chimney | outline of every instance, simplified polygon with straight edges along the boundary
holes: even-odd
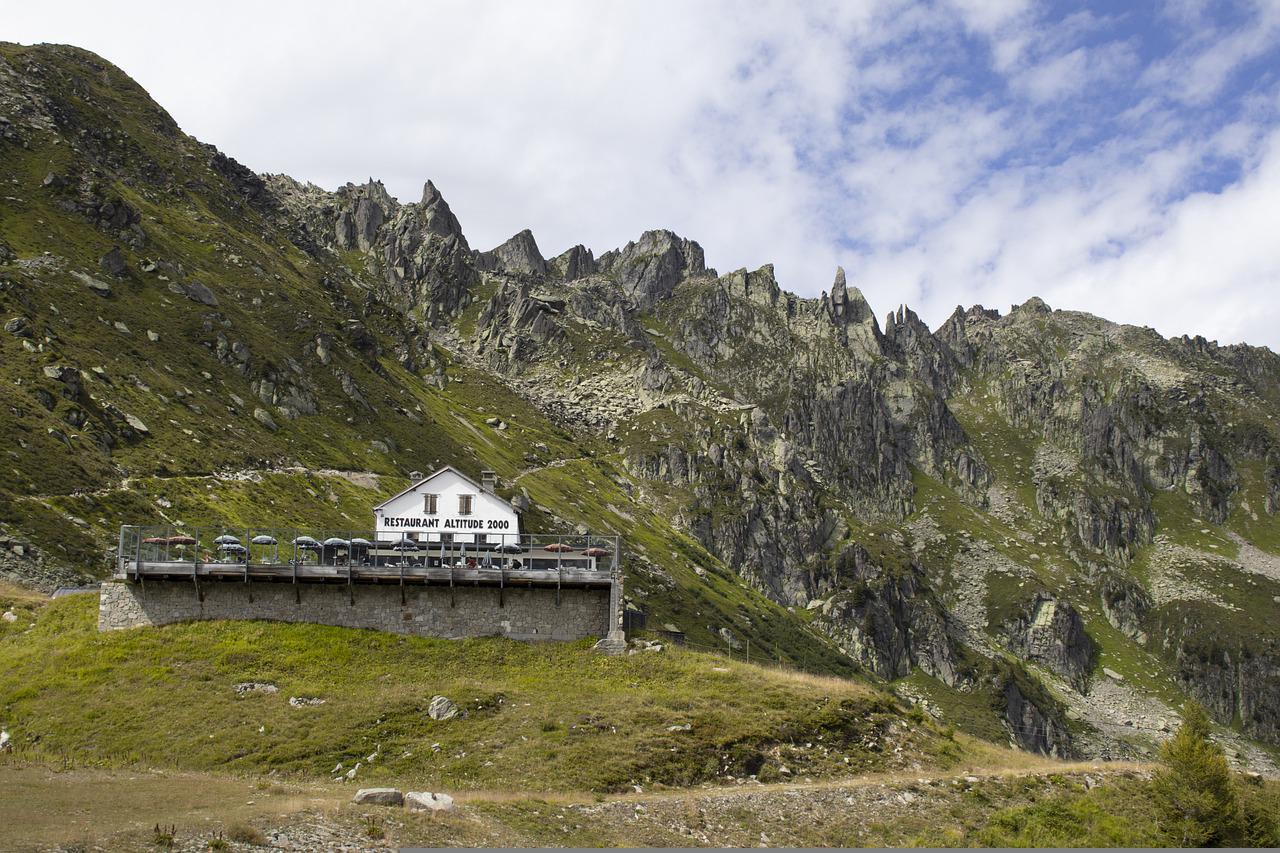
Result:
[[[497,476],[495,471],[486,469],[481,471],[481,485],[483,489],[492,492],[496,491],[497,483]]]

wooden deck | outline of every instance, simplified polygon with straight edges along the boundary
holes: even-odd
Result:
[[[512,569],[476,567],[472,568],[381,565],[373,566],[342,566],[307,564],[141,561],[125,558],[117,564],[114,579],[127,581],[172,580],[309,583],[433,585],[515,587],[608,587],[613,581],[609,571],[565,567],[561,569]]]

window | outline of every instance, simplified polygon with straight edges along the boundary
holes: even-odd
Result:
[[[459,495],[459,503],[458,514],[464,516],[471,515],[473,511],[473,506],[474,496],[469,494]]]
[[[424,494],[424,514],[429,515],[434,515],[438,513],[438,494]]]

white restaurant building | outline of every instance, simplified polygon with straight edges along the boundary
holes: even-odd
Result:
[[[493,473],[485,471],[479,484],[450,466],[446,466],[374,507],[376,538],[381,541],[395,540],[405,537],[424,543],[498,546],[516,542],[520,532],[520,514],[511,504],[496,494]]]

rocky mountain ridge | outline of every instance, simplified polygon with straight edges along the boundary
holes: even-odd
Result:
[[[779,659],[882,679],[939,716],[978,733],[1053,754],[1144,755],[1168,730],[1187,696],[1208,706],[1244,761],[1263,766],[1280,737],[1280,532],[1280,358],[1263,348],[1170,338],[1029,300],[1007,312],[961,307],[935,331],[904,305],[879,319],[841,269],[818,299],[785,292],[769,267],[718,274],[695,241],[661,230],[599,255],[580,244],[546,260],[529,230],[485,252],[472,248],[442,194],[429,180],[418,203],[399,203],[377,180],[327,191],[280,175],[259,175],[183,133],[131,80],[96,56],[68,47],[0,48],[0,178],[9,189],[0,211],[0,305],[6,313],[4,380],[15,390],[0,423],[13,471],[0,526],[23,553],[8,552],[5,572],[27,581],[97,572],[117,524],[162,512],[178,519],[243,523],[267,513],[356,525],[367,495],[347,479],[278,473],[284,469],[370,471],[389,483],[440,462],[498,469],[509,491],[532,498],[529,524],[612,527],[633,541],[626,565],[632,607],[696,640],[772,648]],[[248,480],[198,479],[231,468],[252,473]]]

